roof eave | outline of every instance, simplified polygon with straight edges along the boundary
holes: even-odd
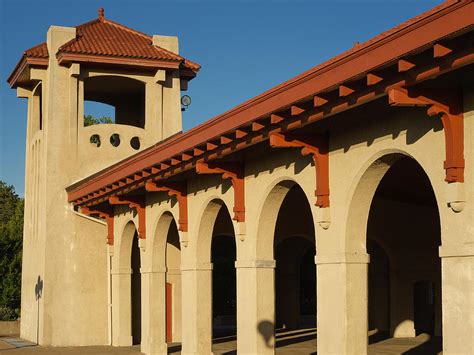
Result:
[[[144,68],[179,69],[180,63],[176,61],[171,61],[139,58],[121,57],[105,56],[86,54],[78,54],[59,52],[57,58],[60,65],[68,65],[71,63],[85,63],[108,64]]]
[[[349,53],[328,65],[319,66],[271,89],[216,117],[189,131],[174,142],[173,154],[187,149],[192,145],[265,116],[271,112],[276,111],[340,83],[347,81],[357,76],[394,61],[422,47],[433,43],[462,30],[472,26],[472,19],[467,13],[474,11],[474,4],[470,2],[453,2],[448,6],[417,21],[416,26],[409,25],[393,32],[383,40],[373,42],[357,51]],[[146,163],[144,158],[158,157],[169,158],[170,144],[161,145],[157,144],[122,161],[115,169],[106,168],[98,175],[86,177],[67,189],[69,201],[75,200],[81,196],[85,196],[99,186],[104,186],[117,176],[126,174],[129,169],[132,173]],[[123,169],[121,173],[117,171]]]
[[[8,78],[7,81],[11,88],[16,88],[18,85],[18,81],[24,71],[29,68],[33,66],[42,67],[47,68],[49,63],[49,58],[44,58],[28,57],[24,54]]]

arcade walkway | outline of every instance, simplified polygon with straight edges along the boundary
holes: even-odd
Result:
[[[421,335],[415,338],[394,338],[378,341],[376,333],[368,339],[372,343],[369,347],[368,355],[409,355],[442,354],[441,349],[441,342],[439,338],[430,339],[428,336]],[[6,342],[4,338],[0,337],[0,349],[1,355],[37,355],[44,354],[71,355],[75,354],[88,355],[94,355],[98,354],[109,355],[115,354],[132,355],[139,354],[139,346],[121,348],[105,346],[89,347],[73,347],[63,348],[33,347],[16,348]],[[289,332],[282,332],[277,334],[277,345],[276,354],[316,354],[315,329],[306,329]],[[227,338],[220,338],[214,340],[213,350],[216,355],[220,354],[227,355],[236,354],[236,344],[235,340]],[[180,354],[179,345],[173,345],[170,350],[170,354]]]

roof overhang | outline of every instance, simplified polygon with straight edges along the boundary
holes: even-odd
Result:
[[[13,71],[8,78],[7,81],[12,88],[16,88],[20,84],[29,80],[29,69],[33,67],[46,68],[48,67],[49,62],[48,58],[42,58],[28,57],[24,55],[17,64]]]
[[[60,65],[68,65],[72,63],[84,63],[105,64],[109,64],[134,67],[147,68],[174,69],[179,69],[180,63],[177,61],[173,61],[155,60],[134,58],[120,57],[105,56],[82,54],[60,53],[57,54],[57,58]]]
[[[192,169],[198,161],[216,159],[267,139],[269,133],[296,129],[384,96],[392,87],[413,85],[467,65],[474,63],[474,47],[465,45],[472,42],[473,34],[474,4],[470,1],[450,1],[328,61],[198,126],[191,130],[168,141],[157,144],[72,185],[67,188],[68,200],[76,205],[91,206],[107,200],[107,196],[125,193],[143,187],[148,179],[165,179]],[[466,36],[461,41],[455,39]],[[407,62],[411,69],[406,70]],[[447,54],[442,48],[448,48]]]

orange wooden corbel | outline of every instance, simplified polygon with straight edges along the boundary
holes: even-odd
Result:
[[[233,220],[240,222],[245,222],[245,196],[244,171],[243,164],[239,163],[211,163],[197,162],[195,168],[197,174],[221,174],[223,179],[230,179],[234,190],[234,205],[233,209],[234,215]]]
[[[146,214],[145,201],[144,197],[140,196],[129,196],[125,197],[113,196],[109,196],[109,205],[128,205],[132,209],[136,209],[138,216],[138,237],[141,239],[146,239]]]
[[[328,134],[305,136],[276,133],[272,133],[269,138],[270,146],[274,148],[301,148],[301,154],[304,156],[311,155],[315,165],[316,173],[316,187],[315,191],[316,201],[315,205],[322,208],[329,207],[330,203],[329,196],[329,165],[328,142]]]
[[[440,115],[444,130],[445,138],[445,155],[444,168],[446,171],[445,181],[449,183],[456,182],[464,182],[464,169],[465,165],[464,156],[464,121],[462,101],[462,96],[460,92],[454,89],[426,89],[418,90],[398,87],[390,89],[388,93],[389,99],[389,103],[394,106],[428,106],[427,113],[430,116]]]
[[[179,222],[178,220],[179,228],[178,226],[179,231],[188,232],[188,219],[187,196],[187,188],[186,183],[170,182],[150,182],[145,183],[145,189],[150,192],[161,191],[167,192],[170,197],[176,196],[178,202],[179,214]]]
[[[83,213],[90,216],[91,215],[99,215],[99,217],[105,219],[107,224],[107,244],[109,245],[113,245],[114,243],[114,213],[113,209],[102,210],[94,209],[90,209],[86,207],[81,207],[81,213]]]

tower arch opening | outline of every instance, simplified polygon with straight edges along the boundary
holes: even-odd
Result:
[[[134,126],[141,128],[145,128],[145,83],[136,79],[120,76],[105,75],[89,77],[84,79],[84,126],[98,124],[111,123]]]

